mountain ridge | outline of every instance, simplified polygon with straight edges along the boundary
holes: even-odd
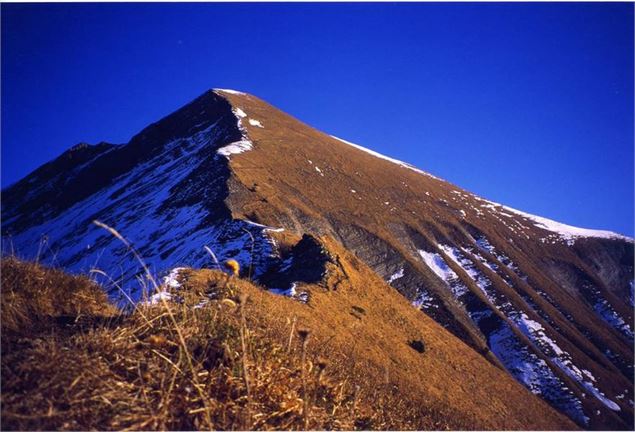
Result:
[[[505,369],[519,381],[580,424],[595,428],[632,423],[632,395],[626,396],[632,385],[632,300],[633,241],[618,234],[577,229],[490,202],[416,168],[316,130],[251,95],[235,91],[211,90],[138,134],[122,147],[131,158],[123,162],[109,155],[74,179],[76,185],[87,182],[94,167],[116,166],[115,173],[102,174],[87,192],[69,194],[53,205],[45,194],[34,201],[52,206],[25,215],[30,204],[8,190],[3,201],[3,236],[33,253],[46,231],[50,232],[46,247],[64,268],[83,272],[102,263],[108,268],[121,265],[124,273],[137,274],[126,262],[126,251],[90,224],[93,219],[101,219],[128,235],[156,272],[183,265],[202,267],[211,265],[203,246],[207,245],[221,259],[237,259],[244,268],[251,268],[257,281],[266,281],[294,257],[292,250],[303,234],[336,239],[417,307],[494,364]],[[283,278],[285,286],[267,286],[287,292],[295,281]]]

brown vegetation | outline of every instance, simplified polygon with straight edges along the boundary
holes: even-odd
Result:
[[[124,313],[107,304],[101,291],[87,280],[12,259],[2,261],[2,430],[65,429],[309,429],[551,429],[572,428],[572,424],[430,320],[419,321],[414,314],[422,315],[386,286],[384,292],[368,269],[351,267],[351,257],[342,255],[344,268],[329,268],[329,278],[323,284],[302,287],[312,294],[308,305],[268,293],[251,283],[216,271],[185,271],[181,276],[183,302],[141,307],[132,313]],[[350,281],[329,292],[345,270],[353,275]],[[407,345],[411,340],[424,340],[427,348],[423,354]],[[205,306],[196,308],[203,295],[216,294]]]
[[[405,275],[392,282],[392,286],[409,300],[415,301],[420,289],[433,298],[434,307],[423,308],[425,313],[495,364],[501,365],[488,348],[488,331],[478,326],[448,288],[419,257],[418,249],[441,254],[471,293],[495,314],[500,314],[495,305],[487,300],[472,278],[444,254],[439,244],[478,251],[499,268],[496,273],[472,257],[476,268],[492,282],[491,289],[513,307],[541,325],[548,336],[570,355],[577,368],[592,373],[600,390],[620,407],[619,413],[609,409],[551,361],[550,357],[517,332],[527,349],[550,366],[551,370],[582,403],[585,412],[592,413],[588,427],[592,429],[620,429],[633,427],[633,407],[622,394],[633,394],[633,340],[621,334],[595,311],[597,300],[589,292],[595,290],[632,328],[633,310],[629,302],[629,285],[633,277],[633,241],[589,237],[576,240],[574,245],[554,240],[555,234],[536,226],[535,222],[479,197],[446,181],[408,169],[345,144],[303,123],[254,96],[245,94],[222,93],[231,103],[262,124],[262,128],[242,121],[255,148],[230,159],[232,192],[227,201],[235,219],[246,218],[269,226],[284,227],[287,232],[329,235],[367,264],[386,281],[401,268]],[[519,270],[514,271],[496,257],[480,250],[474,241],[483,236]],[[417,127],[405,123],[394,127]],[[423,147],[426,143],[411,143]]]
[[[549,428],[570,426],[498,368],[503,366],[488,347],[493,324],[481,325],[473,319],[475,306],[509,325],[526,351],[545,363],[582,404],[591,429],[619,429],[633,426],[633,409],[629,399],[633,386],[633,340],[596,312],[598,301],[605,300],[627,324],[633,321],[629,284],[632,280],[633,241],[582,237],[571,245],[526,218],[439,179],[397,165],[343,143],[304,124],[253,96],[212,90],[138,134],[126,146],[79,146],[3,192],[3,235],[18,234],[28,228],[48,232],[44,219],[56,217],[86,198],[96,213],[91,217],[127,221],[120,229],[133,230],[144,221],[148,190],[170,190],[170,196],[155,209],[166,221],[136,247],[149,257],[172,263],[200,248],[199,242],[186,242],[167,228],[176,209],[199,204],[205,211],[196,222],[202,238],[222,220],[248,220],[284,230],[268,230],[284,258],[292,254],[294,267],[283,272],[275,265],[257,280],[268,287],[287,287],[290,282],[303,281],[309,304],[274,296],[253,285],[235,279],[227,286],[228,275],[205,271],[190,273],[185,295],[197,303],[212,289],[223,293],[200,311],[162,305],[177,351],[162,354],[193,380],[194,401],[212,398],[198,383],[196,357],[186,349],[190,336],[217,339],[216,333],[199,334],[198,320],[215,320],[232,310],[237,332],[232,340],[240,354],[251,338],[284,347],[284,361],[303,362],[296,328],[310,329],[303,355],[309,359],[328,353],[328,373],[338,377],[355,396],[356,409],[367,406],[378,416],[364,427]],[[127,338],[154,326],[155,309],[126,315],[102,310],[103,301],[83,300],[87,280],[67,279],[51,282],[35,266],[22,275],[25,286],[3,295],[3,333],[12,351],[28,349],[16,344],[17,328],[80,356],[67,345],[86,332],[124,332],[125,339],[109,338],[121,344],[115,359],[130,358]],[[556,364],[548,348],[539,347],[513,323],[503,304],[538,323],[578,369],[590,372],[598,389],[621,408],[614,412]],[[214,123],[217,137],[206,143],[178,176],[152,175],[167,160],[176,156],[188,159],[180,148],[167,150],[176,137],[188,137]],[[439,253],[465,286],[470,296],[459,299],[420,257],[420,250]],[[440,244],[477,251],[484,259],[470,253],[474,268],[489,280],[497,299],[490,300],[469,272],[447,257]],[[232,364],[249,400],[255,397],[253,361],[243,356]],[[246,132],[254,149],[227,159],[214,157],[218,147],[240,139]],[[51,251],[80,240],[86,231],[59,233]],[[154,413],[148,427],[167,427],[171,422],[150,402],[146,411]],[[324,239],[335,260],[313,254],[313,239]],[[291,427],[304,427],[315,411],[304,399],[301,418]],[[103,202],[100,192],[120,176],[125,179]],[[109,245],[100,239],[83,253],[85,258]],[[28,362],[12,384],[18,387],[33,364]],[[496,252],[478,249],[476,239],[487,239]],[[203,406],[204,426],[214,422],[210,406]],[[257,267],[252,261],[240,274],[250,279]],[[239,130],[233,108],[247,112]],[[77,256],[69,256],[60,265],[75,269]],[[429,297],[418,312],[411,303]],[[308,383],[307,375],[299,374],[303,393]],[[249,302],[238,302],[240,293],[249,293]],[[58,360],[43,351],[48,366]],[[18,248],[31,246],[29,234]],[[165,179],[181,179],[168,188]],[[19,370],[6,360],[7,371]],[[320,280],[328,264],[327,280]],[[253,237],[249,256],[254,256]],[[228,273],[239,274],[231,265]],[[134,383],[139,392],[144,384]]]
[[[286,352],[282,346],[269,341],[247,327],[242,302],[224,298],[205,308],[193,309],[188,305],[148,306],[130,314],[116,313],[99,290],[87,280],[64,275],[60,272],[9,259],[2,264],[2,349],[2,430],[64,429],[68,430],[151,429],[300,429],[304,427],[327,429],[351,429],[365,421],[368,407],[357,403],[351,384],[330,380],[326,364]],[[50,319],[61,316],[86,317],[83,321]],[[32,326],[42,319],[47,319],[47,326]],[[33,294],[33,306],[25,299]],[[185,344],[181,343],[177,332],[182,333]],[[13,318],[31,316],[31,321]],[[88,307],[76,303],[79,297]],[[201,400],[197,387],[206,398]],[[394,421],[395,428],[404,425]],[[170,311],[176,320],[169,319]]]
[[[85,277],[73,277],[60,270],[43,268],[34,263],[21,262],[14,258],[3,258],[1,267],[2,279],[1,307],[2,313],[1,325],[3,337],[9,333],[28,334],[50,325],[52,321],[61,321],[70,317],[76,318],[81,316],[102,317],[112,316],[116,309],[108,303],[107,297],[103,290]]]

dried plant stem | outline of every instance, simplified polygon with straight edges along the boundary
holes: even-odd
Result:
[[[111,283],[117,287],[118,289],[132,306],[148,324],[151,325],[150,321],[148,319],[142,311],[138,308],[136,304],[119,284],[114,281],[107,273],[99,269],[94,268],[88,273],[94,273],[99,274],[109,279]]]
[[[186,342],[181,330],[167,301],[162,295],[160,299],[163,306],[167,312],[177,334],[179,339],[181,349],[185,356],[191,373],[193,384],[197,391],[205,408],[205,414],[207,423],[210,430],[213,429],[213,425],[210,412],[208,401],[199,385],[196,372],[190,355],[188,351]],[[115,229],[99,221],[93,220],[94,224],[108,231],[123,243],[131,251],[146,273],[147,277],[152,283],[157,292],[159,287],[144,261],[133,245],[129,242]]]
[[[241,351],[243,373],[243,377],[247,395],[246,414],[245,425],[244,429],[249,430],[251,423],[251,415],[250,410],[251,394],[248,364],[248,358],[246,338],[247,328],[245,313],[245,304],[247,300],[247,295],[242,295],[240,299],[240,316],[241,322],[240,329]]]
[[[295,329],[297,318],[298,317],[294,316],[292,322],[291,328],[288,341],[287,348],[286,352],[289,353],[291,349],[293,337]]]
[[[351,408],[351,417],[353,417],[355,412],[358,400],[359,393],[360,389],[360,386],[359,385],[355,385],[355,388],[353,398],[353,402]]]
[[[302,383],[303,401],[303,421],[304,423],[303,428],[305,431],[308,430],[309,420],[309,412],[310,408],[309,397],[307,389],[306,364],[306,350],[310,333],[308,330],[299,330],[299,335],[302,341],[301,360]]]
[[[42,252],[43,245],[47,244],[48,239],[47,236],[42,236],[39,243],[38,248],[37,255],[35,261],[37,263],[39,263],[40,256]]]
[[[98,226],[108,231],[123,243],[133,254],[144,270],[149,280],[152,282],[155,289],[158,290],[158,286],[154,278],[140,255],[131,243],[126,240],[117,230],[97,220],[94,220],[93,223]]]
[[[205,408],[205,414],[207,423],[210,430],[214,429],[210,413],[210,409],[207,398],[198,382],[198,378],[194,366],[181,330],[175,318],[167,301],[164,297],[161,297],[162,303],[168,313],[169,317],[173,324],[178,336],[182,351],[186,358],[192,377],[191,377],[193,384],[197,391]]]
[[[221,267],[219,262],[216,256],[212,250],[208,246],[204,246],[204,248],[208,253],[211,257],[215,264],[218,270],[221,270]]]
[[[221,288],[220,289],[221,294],[226,288],[229,292],[230,296],[233,296],[233,289],[232,291],[230,284],[229,286],[229,281],[231,277],[231,275],[227,273],[226,272],[224,282]]]

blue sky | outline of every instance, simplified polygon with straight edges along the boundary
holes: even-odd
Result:
[[[127,142],[132,135],[212,87],[233,88],[253,93],[319,129],[411,163],[485,197],[519,209],[583,227],[610,229],[633,236],[633,4],[555,4],[463,4],[130,4],[2,5],[2,186],[10,184],[78,142]]]

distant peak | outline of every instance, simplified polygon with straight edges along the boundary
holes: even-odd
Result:
[[[89,143],[83,142],[81,142],[71,147],[68,151],[71,152],[83,149],[88,147],[91,146]]]
[[[96,144],[92,144],[84,142],[81,142],[75,145],[68,149],[65,153],[71,153],[87,149],[95,148],[96,149],[101,149],[105,147],[111,147],[116,145],[114,144],[103,141],[100,142]]]

